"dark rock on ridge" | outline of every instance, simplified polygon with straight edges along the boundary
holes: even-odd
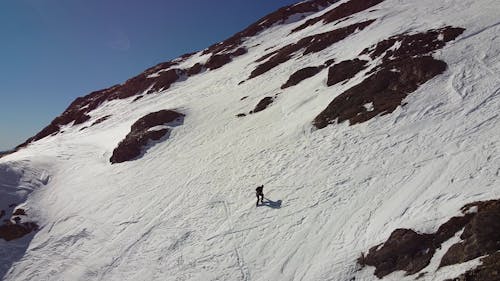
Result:
[[[248,52],[246,48],[242,47],[231,53],[229,53],[215,54],[211,56],[204,66],[208,69],[212,70],[215,69],[219,68],[232,61],[233,58],[239,56],[246,54]],[[195,69],[191,69],[193,73],[200,68],[199,67],[198,65]],[[194,67],[197,65],[193,66]]]
[[[182,121],[184,115],[180,113],[170,110],[161,110],[161,111],[150,113],[139,119],[131,126],[131,131],[118,145],[114,150],[110,162],[113,164],[132,160],[140,156],[143,150],[147,145],[150,140],[156,141],[159,140],[167,134],[170,130],[170,128],[166,128],[152,131],[150,129],[156,126],[162,125],[166,125],[175,121]],[[172,124],[174,127],[176,124]]]
[[[272,26],[278,24],[283,24],[288,21],[290,17],[296,14],[311,13],[317,12],[338,1],[339,0],[314,0],[310,1],[304,2],[287,6],[280,9],[260,19],[255,23],[249,26],[242,31],[237,33],[224,41],[213,45],[206,49],[202,54],[207,54],[211,53],[213,54],[230,52],[240,47],[245,38],[252,37]]]
[[[134,101],[140,99],[144,94],[167,89],[182,78],[198,74],[205,69],[217,69],[229,62],[235,57],[245,54],[247,50],[241,46],[245,39],[256,35],[266,29],[277,24],[285,24],[301,18],[292,16],[299,14],[305,14],[318,12],[339,0],[313,0],[284,7],[264,17],[255,23],[221,43],[215,44],[206,49],[202,54],[211,54],[206,66],[202,64],[196,64],[186,70],[178,67],[179,63],[192,57],[195,53],[184,54],[178,59],[161,63],[147,69],[142,73],[128,80],[124,83],[91,93],[72,102],[64,112],[34,136],[30,138],[16,148],[16,150],[26,146],[30,143],[52,135],[60,133],[60,127],[70,124],[76,125],[84,123],[90,120],[90,113],[105,102],[117,99],[123,99],[140,94]]]
[[[336,64],[329,68],[327,84],[329,86],[345,81],[352,78],[358,73],[366,68],[369,61],[363,60],[357,59],[343,61],[337,64]]]
[[[23,216],[27,215],[26,214],[25,210],[21,208],[19,208],[15,210],[13,214],[13,216],[25,215]]]
[[[364,29],[376,20],[369,20],[363,22],[354,24],[349,26],[318,34],[306,37],[301,39],[297,42],[285,46],[280,49],[273,52],[274,54],[270,56],[267,54],[262,57],[270,57],[266,61],[256,67],[256,69],[251,72],[249,79],[256,77],[289,60],[297,53],[301,51],[303,55],[319,52],[336,43],[344,39],[355,32]],[[264,60],[261,57],[258,61]]]
[[[363,11],[380,3],[385,0],[352,0],[347,2],[346,2],[320,16],[307,20],[305,23],[292,30],[292,33],[296,32],[305,28],[313,25],[322,20],[324,24],[327,24],[350,16],[356,13]]]
[[[50,124],[37,134],[19,146],[18,149],[27,145],[32,141],[36,141],[59,132],[61,126],[67,125],[73,122],[73,125],[79,125],[91,119],[88,113],[95,109],[104,102],[119,99],[124,99],[145,91],[151,87],[155,91],[167,89],[183,75],[186,71],[179,69],[172,69],[160,72],[157,77],[147,78],[163,67],[171,65],[171,63],[165,63],[152,68],[137,76],[128,80],[123,85],[118,85],[102,90],[94,92],[84,97],[80,97],[73,101],[63,114],[55,118]]]

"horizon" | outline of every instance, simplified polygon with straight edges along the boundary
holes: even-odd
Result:
[[[130,0],[120,1],[119,5],[113,0],[73,1],[69,3],[56,0],[50,0],[40,3],[34,0],[23,0],[0,4],[0,34],[6,39],[0,57],[3,63],[2,82],[0,86],[0,97],[4,102],[0,104],[0,151],[9,151],[37,133],[63,112],[75,98],[118,84],[161,62],[168,61],[186,53],[202,50],[215,43],[222,41],[280,7],[300,2],[292,0],[266,1],[220,1],[214,9],[213,3],[198,0],[170,3],[158,0],[138,3]]]

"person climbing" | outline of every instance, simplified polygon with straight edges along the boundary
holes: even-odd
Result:
[[[256,187],[256,193],[257,199],[256,206],[259,206],[259,199],[262,205],[263,203],[264,196],[263,191],[263,185]]]

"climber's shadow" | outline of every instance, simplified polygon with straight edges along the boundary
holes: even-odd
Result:
[[[273,201],[267,198],[264,198],[263,203],[258,206],[266,206],[274,209],[278,209],[281,208],[282,202],[282,200]]]

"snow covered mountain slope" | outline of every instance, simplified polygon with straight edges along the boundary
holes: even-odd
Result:
[[[25,236],[9,241],[0,238],[1,261],[0,278],[7,280],[246,280],[447,280],[468,272],[469,280],[499,280],[473,272],[496,258],[499,238],[494,235],[482,235],[486,245],[461,260],[448,253],[482,232],[479,223],[483,217],[498,218],[496,203],[481,203],[461,209],[465,204],[500,198],[500,5],[497,0],[430,1],[389,0],[353,1],[308,1],[273,14],[225,41],[199,52],[154,67],[124,83],[78,99],[59,117],[15,152],[0,159],[0,210],[6,211],[0,234],[24,223],[37,223]],[[255,186],[263,184],[266,199],[263,206],[255,207]],[[487,227],[497,234],[500,229],[494,222]],[[455,226],[439,228],[454,217]],[[19,207],[26,211],[26,215],[12,215]]]

